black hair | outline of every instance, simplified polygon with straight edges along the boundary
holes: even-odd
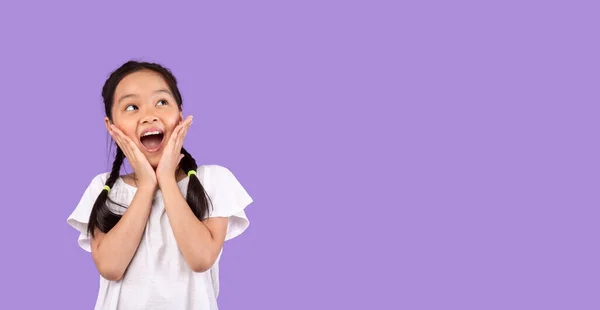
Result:
[[[161,75],[170,89],[175,99],[180,111],[182,110],[182,97],[178,88],[176,79],[170,70],[157,63],[143,62],[131,60],[127,62],[110,74],[102,89],[102,94],[105,110],[105,114],[112,123],[112,109],[114,101],[114,94],[117,86],[123,78],[132,73],[143,70],[151,70]],[[115,213],[110,210],[106,204],[107,200],[114,202],[108,198],[108,191],[103,190],[97,198],[92,208],[87,229],[88,233],[94,236],[94,231],[96,227],[103,233],[108,233],[117,223],[120,219],[121,215]],[[208,212],[208,203],[210,199],[200,181],[195,174],[190,174],[187,190],[186,200],[192,211],[199,220],[202,220]],[[119,177],[122,164],[126,156],[117,144],[115,157],[110,175],[104,184],[111,188]],[[180,162],[180,166],[186,173],[192,170],[197,170],[197,164],[194,158],[182,147],[181,152],[184,156]]]

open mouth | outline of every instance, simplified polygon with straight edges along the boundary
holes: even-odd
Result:
[[[144,132],[140,138],[141,143],[148,152],[154,152],[158,150],[162,145],[163,140],[164,136],[164,132],[162,130],[158,129],[157,130],[153,130],[145,132]]]

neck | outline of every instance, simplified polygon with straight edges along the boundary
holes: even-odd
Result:
[[[176,176],[177,183],[178,182],[182,180],[187,177],[187,175],[183,169],[179,168],[178,168]]]
[[[187,175],[185,171],[182,168],[178,167],[176,175],[176,181],[179,182],[187,177]],[[134,182],[137,181],[137,178],[134,172],[132,173],[124,176],[127,177],[128,177],[134,181]]]

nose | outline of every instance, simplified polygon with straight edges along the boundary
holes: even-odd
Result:
[[[140,119],[141,124],[150,123],[157,121],[159,119],[156,116],[151,113],[148,113]]]

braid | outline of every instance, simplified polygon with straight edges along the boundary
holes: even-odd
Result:
[[[97,228],[104,233],[106,233],[115,226],[122,216],[111,212],[106,203],[107,198],[108,200],[108,193],[106,190],[102,190],[95,202],[90,215],[88,226],[88,233],[94,236],[94,229]],[[120,169],[123,163],[125,156],[122,150],[117,146],[116,154],[110,175],[105,184],[112,189],[114,184],[120,175]]]
[[[198,219],[201,220],[208,215],[209,203],[210,197],[208,196],[197,175],[191,174],[189,178],[186,201]],[[180,167],[187,173],[191,170],[197,170],[197,163],[190,153],[182,147],[181,152],[184,156],[180,162]]]
[[[117,146],[116,154],[111,173],[105,184],[112,188],[114,184],[120,175],[120,169],[122,165],[125,158],[125,156],[123,152],[120,148],[121,147]]]

